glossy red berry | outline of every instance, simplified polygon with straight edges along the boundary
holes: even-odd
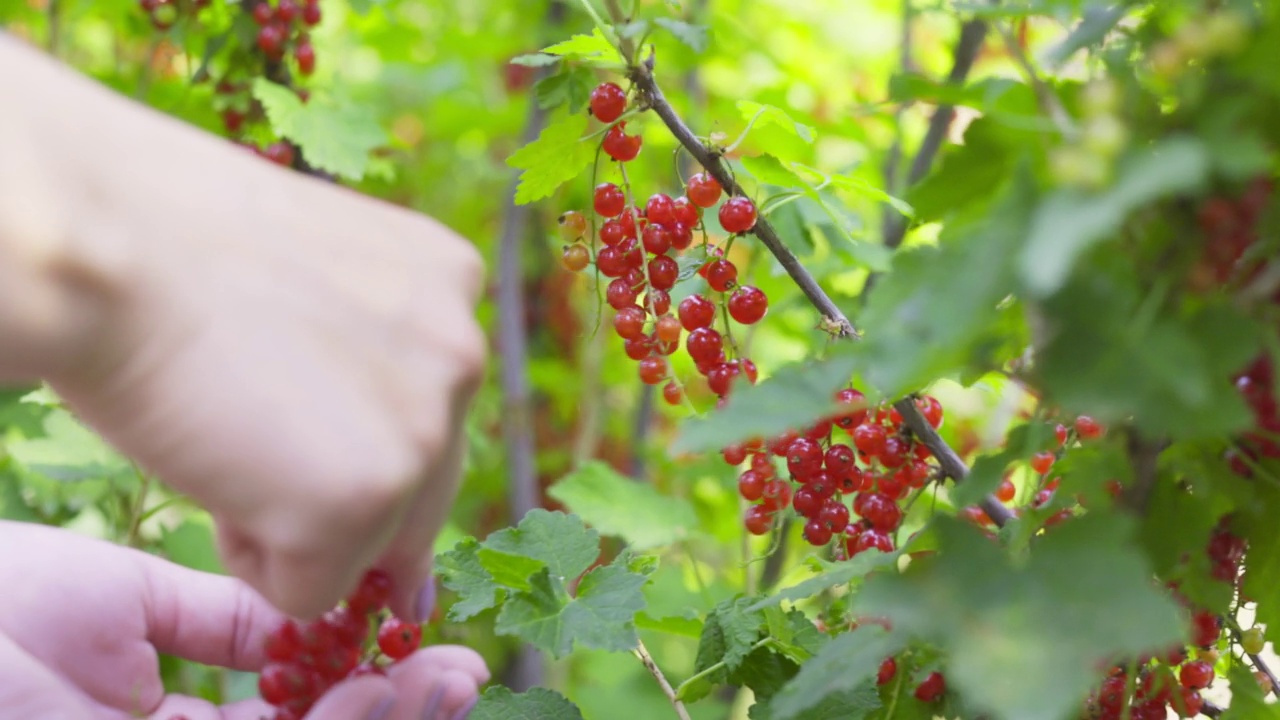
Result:
[[[746,500],[752,502],[760,500],[763,496],[766,485],[768,481],[767,477],[753,470],[747,470],[739,476],[738,483],[738,489],[741,496]]]
[[[884,685],[891,681],[895,676],[897,671],[897,664],[895,658],[891,657],[883,661],[877,673],[877,685]]]
[[[996,497],[1002,502],[1009,502],[1013,500],[1016,495],[1016,487],[1008,478],[1002,480],[995,493]]]
[[[294,0],[277,0],[277,6],[275,12],[276,18],[283,23],[287,24],[291,23],[297,18],[300,13],[300,9]]]
[[[625,207],[625,196],[621,189],[613,183],[603,183],[594,188],[593,207],[596,213],[604,217],[613,218],[621,215]]]
[[[706,279],[710,287],[714,290],[720,292],[728,291],[735,285],[737,277],[737,268],[732,262],[721,259],[710,262],[706,267]]]
[[[791,485],[787,482],[779,479],[775,479],[766,483],[763,494],[762,506],[771,512],[784,508],[791,503],[792,495]]]
[[[883,426],[870,424],[863,424],[856,427],[852,434],[853,441],[859,451],[871,457],[876,457],[884,450],[887,434]]]
[[[928,676],[917,687],[914,692],[914,696],[922,702],[931,703],[938,701],[942,697],[946,690],[945,681],[941,673],[935,671]]]
[[[851,406],[853,409],[834,418],[834,423],[838,426],[849,431],[865,422],[868,412],[865,395],[856,389],[846,388],[837,392],[835,399],[838,404]]]
[[[632,136],[625,133],[625,123],[619,123],[608,130],[602,142],[602,149],[613,159],[620,162],[627,162],[637,158],[642,146],[642,139],[639,135]]]
[[[686,349],[690,356],[695,362],[702,361],[713,361],[721,352],[723,348],[723,338],[719,332],[707,327],[693,329],[686,339]]]
[[[744,233],[750,231],[755,225],[757,217],[756,207],[752,201],[745,197],[738,196],[729,199],[720,207],[719,216],[721,225],[728,233]]]
[[[820,511],[817,519],[828,527],[834,531],[845,527],[849,523],[850,515],[848,508],[840,501],[834,498],[830,498],[825,502]]]
[[[390,617],[383,622],[377,633],[377,643],[380,650],[387,656],[396,661],[407,657],[417,650],[421,644],[422,630],[420,625],[405,622],[395,617]]]
[[[302,9],[302,18],[305,24],[309,26],[314,26],[319,24],[322,18],[322,14],[318,0],[307,0]]]
[[[701,172],[691,176],[686,183],[686,195],[691,203],[703,208],[710,208],[718,202],[722,192],[722,188],[718,181],[707,173]]]
[[[676,221],[674,213],[674,205],[672,199],[666,194],[658,193],[651,196],[645,204],[644,215],[648,222],[667,225],[672,224]]]
[[[646,319],[644,309],[634,306],[621,309],[615,314],[613,323],[616,333],[624,339],[635,339],[641,337],[644,333],[643,327]]]
[[[663,388],[663,399],[670,405],[679,405],[683,398],[683,393],[681,387],[673,380],[667,383]]]
[[[274,13],[269,3],[264,0],[254,5],[251,13],[254,21],[260,26],[264,26],[272,21]]]
[[[1214,672],[1213,666],[1203,660],[1197,660],[1183,665],[1179,671],[1179,681],[1182,686],[1191,690],[1198,690],[1208,687],[1213,680]]]
[[[649,280],[652,287],[658,290],[670,290],[677,282],[679,274],[679,266],[675,259],[664,255],[659,255],[651,259],[648,266]]]
[[[793,498],[793,507],[799,514],[807,518],[814,519],[821,510],[825,500],[809,486],[805,486],[796,491]]]
[[[297,665],[286,663],[270,663],[260,672],[258,684],[259,694],[263,700],[272,705],[281,705],[297,699],[313,700],[318,689],[318,679],[314,673]]]
[[[1198,647],[1207,648],[1216,644],[1221,633],[1221,621],[1216,615],[1207,611],[1199,611],[1192,616],[1192,643]]]
[[[932,427],[936,429],[942,425],[943,419],[943,408],[940,402],[935,398],[931,396],[924,396],[916,399],[916,405],[920,409],[922,414]]]
[[[270,58],[277,59],[283,55],[286,34],[283,28],[275,24],[267,24],[260,29],[257,38],[257,44],[261,51]]]
[[[767,533],[772,525],[773,519],[773,513],[771,512],[762,505],[753,505],[747,511],[744,518],[744,525],[748,532],[754,535],[763,535]]]
[[[667,374],[667,368],[666,361],[660,357],[649,357],[641,360],[638,369],[639,375],[642,381],[648,385],[656,385],[666,378]]]
[[[728,302],[728,311],[735,321],[747,325],[753,324],[763,318],[768,308],[768,299],[764,292],[753,286],[743,285],[735,289]]]
[[[814,519],[809,521],[804,525],[803,534],[807,542],[815,546],[823,546],[830,542],[833,534],[831,528],[820,520]]]
[[[315,69],[316,57],[313,46],[308,43],[304,43],[297,46],[294,52],[295,59],[298,65],[299,71],[302,75],[312,75]]]
[[[1041,475],[1046,474],[1051,468],[1055,460],[1055,455],[1051,452],[1039,452],[1032,456],[1030,463],[1032,470]]]
[[[1077,433],[1082,440],[1088,440],[1095,439],[1102,436],[1105,430],[1101,423],[1089,416],[1080,415],[1075,422],[1075,428]]]
[[[672,235],[665,225],[650,222],[644,229],[642,233],[642,242],[646,251],[654,255],[663,255],[671,249],[672,243]]]
[[[590,261],[590,253],[584,245],[577,244],[567,246],[563,249],[561,261],[563,266],[568,270],[574,272],[580,271],[586,268]]]
[[[614,83],[603,83],[596,87],[590,94],[589,103],[592,114],[603,123],[611,123],[618,119],[625,111],[627,102],[626,93],[621,87]]]
[[[697,206],[690,202],[687,197],[677,197],[672,200],[672,216],[674,220],[673,225],[677,223],[681,224],[689,228],[696,226],[700,219],[700,213]]]
[[[678,313],[682,326],[688,331],[709,327],[715,321],[716,305],[702,295],[691,295],[680,302],[678,309]]]

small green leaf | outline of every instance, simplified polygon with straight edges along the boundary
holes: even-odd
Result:
[[[674,37],[697,53],[701,53],[706,50],[709,40],[709,27],[693,24],[671,18],[656,18],[655,23],[670,32]]]
[[[685,537],[697,524],[697,517],[687,500],[659,493],[653,485],[624,477],[603,462],[591,462],[561,479],[549,489],[548,494],[603,534],[623,538],[632,549],[641,550],[668,545]]]
[[[465,538],[452,550],[437,556],[435,563],[436,573],[445,587],[457,593],[460,597],[450,608],[448,617],[451,621],[462,622],[486,610],[496,607],[505,593],[495,582],[478,558],[480,544],[473,538]]]
[[[790,720],[794,718],[812,718],[811,710],[828,697],[856,689],[867,684],[885,659],[898,653],[905,644],[905,639],[886,632],[877,625],[866,625],[840,635],[830,642],[807,663],[802,666],[798,674],[770,702],[771,717],[775,720]],[[878,707],[878,701],[866,709]]]
[[[623,65],[624,61],[621,55],[610,41],[596,27],[590,35],[574,35],[569,39],[543,49],[542,52],[567,58],[572,58],[597,67],[617,67]]]
[[[744,100],[738,101],[737,106],[743,118],[749,122],[753,123],[752,128],[764,128],[772,125],[808,143],[812,143],[815,136],[813,128],[793,120],[783,109],[773,106]]]
[[[749,609],[752,599],[741,597],[721,603],[709,613],[703,626],[696,657],[695,670],[700,673],[718,665],[719,669],[704,676],[701,681],[687,682],[678,689],[682,700],[695,701],[705,696],[714,684],[725,682],[729,675],[736,670],[753,651],[765,627],[765,618],[763,613]]]
[[[551,121],[536,140],[515,152],[507,161],[509,165],[522,170],[515,197],[516,204],[526,204],[550,196],[563,184],[575,178],[591,163],[596,148],[590,143],[584,142],[582,136],[588,125],[588,119],[584,114],[564,112]]]
[[[583,720],[580,710],[570,701],[555,691],[544,688],[533,688],[524,693],[517,694],[508,688],[500,685],[493,685],[486,690],[468,716],[469,720]]]
[[[490,535],[483,543],[484,548],[511,555],[531,558],[547,566],[553,577],[568,581],[576,578],[594,562],[599,554],[599,537],[596,531],[588,529],[578,516],[536,508],[527,513],[517,527],[504,529]]]
[[[575,66],[563,68],[560,72],[543,78],[534,85],[533,91],[540,108],[549,109],[564,106],[569,113],[576,113],[588,103],[591,90],[596,82],[596,78],[591,70],[585,67]]]
[[[387,144],[388,138],[369,105],[330,96],[315,95],[304,104],[294,91],[258,77],[253,83],[253,95],[262,103],[273,131],[299,145],[307,162],[316,168],[353,180],[363,178],[369,166],[371,150]]]
[[[1134,210],[1162,197],[1195,190],[1206,183],[1210,161],[1202,142],[1190,137],[1175,137],[1163,141],[1126,159],[1120,168],[1114,185],[1101,194],[1089,194],[1073,190],[1063,190],[1050,195],[1037,210],[1029,236],[1020,256],[1020,274],[1028,289],[1040,296],[1047,296],[1059,290],[1065,283],[1077,259],[1090,247],[1115,232]]]
[[[219,574],[227,574],[218,553],[212,520],[206,513],[201,512],[190,516],[174,529],[163,532],[160,541],[160,547],[165,557],[171,561],[180,565],[204,572]]]
[[[848,383],[856,362],[849,355],[835,355],[827,360],[786,366],[759,384],[737,387],[724,408],[704,418],[686,421],[673,447],[672,452],[695,452],[717,450],[727,445],[758,437],[773,437],[789,429],[809,426],[815,417],[821,417],[838,409],[833,399],[834,393]]]

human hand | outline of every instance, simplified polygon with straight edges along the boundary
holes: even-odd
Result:
[[[304,619],[318,616],[353,588],[364,570],[375,565],[391,572],[398,590],[390,606],[401,617],[421,619],[431,610],[431,546],[453,501],[461,466],[463,416],[484,368],[484,340],[473,314],[482,283],[480,258],[471,245],[431,219],[280,168],[103,90],[42,58],[0,45],[0,85],[25,111],[0,124],[0,240],[42,259],[48,274],[74,289],[68,302],[47,304],[63,332],[31,333],[52,340],[41,358],[44,375],[78,414],[127,455],[212,512],[225,565],[284,611]],[[80,131],[77,118],[95,117],[92,138]]]
[[[199,662],[252,672],[264,666],[263,640],[284,618],[246,584],[231,578],[193,571],[141,552],[42,526],[0,521],[0,547],[23,550],[4,553],[0,565],[0,643],[0,717],[66,720],[121,720],[140,716],[164,720],[183,715],[189,720],[257,720],[274,716],[266,702],[251,700],[220,707],[196,698],[164,694],[156,653],[171,654]],[[307,720],[452,720],[465,717],[489,675],[480,656],[462,647],[438,646],[422,650],[390,667],[387,677],[367,675],[336,685],[307,716]]]

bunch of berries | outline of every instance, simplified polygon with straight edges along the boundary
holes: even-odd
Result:
[[[394,662],[408,657],[420,647],[422,638],[422,627],[383,613],[393,586],[389,575],[379,570],[371,570],[364,576],[355,592],[340,606],[328,612],[318,620],[304,624],[288,620],[268,636],[264,652],[270,662],[261,672],[258,685],[261,698],[276,708],[275,720],[300,720],[328,689],[345,679],[367,674],[386,674],[382,658]],[[375,647],[366,649],[373,624],[377,625]]]
[[[1252,411],[1255,424],[1254,429],[1245,434],[1238,447],[1228,450],[1227,458],[1236,474],[1250,478],[1253,473],[1251,466],[1262,458],[1280,458],[1280,412],[1276,400],[1273,368],[1269,355],[1264,353],[1258,357],[1242,372],[1235,378],[1235,386]]]
[[[1192,270],[1192,285],[1199,289],[1208,290],[1237,278],[1249,277],[1261,270],[1262,262],[1257,258],[1248,258],[1246,254],[1259,238],[1258,226],[1274,188],[1273,180],[1260,177],[1250,182],[1239,198],[1211,197],[1204,201],[1198,211],[1198,224],[1205,237],[1203,255]],[[1273,300],[1280,301],[1279,292]]]
[[[274,8],[268,0],[259,0],[250,4],[248,8],[259,28],[256,38],[257,47],[269,61],[276,62],[282,61],[286,52],[291,47],[299,74],[308,75],[314,73],[316,57],[308,35],[308,29],[319,24],[322,15],[318,0],[275,0]]]
[[[757,441],[723,449],[724,460],[734,466],[749,462],[749,468],[738,477],[739,494],[752,504],[743,521],[748,531],[761,536],[770,530],[779,511],[790,505],[806,520],[802,535],[813,546],[826,546],[834,537],[843,537],[844,552],[849,557],[873,548],[887,553],[895,548],[892,534],[901,523],[904,512],[900,503],[914,490],[922,488],[933,475],[930,450],[911,436],[898,412],[889,405],[869,409],[864,394],[851,387],[838,392],[835,399],[847,409],[800,432],[789,432],[768,442]],[[936,399],[926,396],[915,400],[925,418],[935,428],[942,424],[943,408]],[[777,478],[772,455],[785,459],[788,479]],[[852,497],[852,510],[844,503],[847,497]],[[832,437],[836,431],[845,433],[845,438]]]
[[[688,178],[684,195],[673,198],[660,192],[649,197],[642,208],[629,204],[629,187],[605,182],[594,189],[593,210],[603,220],[595,236],[601,245],[594,255],[596,270],[610,280],[604,295],[614,311],[613,328],[622,339],[627,356],[638,362],[639,377],[648,385],[664,384],[663,397],[670,404],[679,404],[685,395],[681,384],[672,376],[667,358],[680,347],[682,336],[686,350],[714,394],[725,399],[738,376],[756,382],[757,366],[737,351],[728,318],[746,326],[761,321],[768,309],[767,295],[756,287],[738,284],[738,268],[724,256],[724,249],[709,244],[701,213],[719,202],[724,191],[718,181],[705,171]],[[591,113],[602,122],[613,123],[602,141],[602,151],[621,164],[638,156],[643,139],[625,134],[626,92],[614,83],[604,83],[591,92]],[[560,216],[561,235],[572,243],[564,248],[562,261],[567,270],[582,271],[592,263],[592,251],[588,218],[575,210]],[[749,198],[738,196],[727,199],[718,210],[721,226],[735,237],[751,230],[756,223],[756,207]],[[672,314],[670,291],[683,276],[676,253],[694,260],[685,264],[706,280],[709,291],[687,297]],[[703,242],[694,246],[694,235],[701,232]]]

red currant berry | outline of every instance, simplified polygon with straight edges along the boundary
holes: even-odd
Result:
[[[793,499],[793,507],[799,514],[807,518],[815,518],[822,508],[824,503],[824,498],[821,497],[811,488],[807,486],[801,488],[795,492]]]
[[[674,213],[674,205],[672,199],[666,194],[658,193],[651,196],[645,205],[644,214],[648,222],[666,225],[673,224],[676,220]]]
[[[605,153],[615,160],[621,162],[627,162],[637,158],[642,146],[642,139],[639,135],[631,136],[625,134],[625,123],[620,123],[610,128],[602,142],[602,147]]]
[[[269,57],[278,60],[283,54],[286,37],[285,31],[279,26],[274,24],[268,24],[261,28],[257,36],[257,44],[261,51]]]
[[[901,467],[906,461],[909,448],[907,442],[897,435],[891,435],[886,438],[883,449],[880,453],[878,459],[885,468],[894,469]]]
[[[864,424],[856,427],[851,435],[855,446],[860,452],[872,457],[876,457],[884,450],[887,437],[886,431],[881,425]]]
[[[655,325],[655,337],[659,340],[665,343],[674,343],[679,341],[682,331],[680,322],[674,316],[668,315],[664,315],[660,317]],[[745,459],[745,450],[742,454]]]
[[[1191,718],[1199,716],[1204,708],[1204,700],[1200,693],[1196,691],[1185,688],[1181,690],[1179,698],[1175,699],[1175,703],[1181,703],[1174,708],[1180,717]]]
[[[702,295],[691,295],[680,302],[678,309],[678,314],[682,325],[684,329],[691,332],[700,328],[709,328],[715,319],[716,305]]]
[[[673,225],[678,223],[690,228],[696,227],[700,219],[700,213],[697,206],[693,204],[685,196],[677,197],[672,200],[672,216],[674,220]]]
[[[667,370],[666,361],[660,357],[649,357],[641,360],[639,364],[639,375],[642,381],[648,385],[656,385],[666,378],[667,374]]]
[[[836,530],[843,528],[848,525],[850,517],[849,509],[840,501],[833,498],[826,501],[821,509],[817,519],[831,529]]]
[[[623,345],[624,351],[628,357],[633,360],[641,360],[648,356],[655,350],[651,339],[642,335],[641,337],[626,339]]]
[[[588,226],[586,218],[579,212],[571,210],[562,214],[558,219],[559,231],[563,239],[568,240],[575,240],[584,237],[587,231]]]
[[[748,532],[754,535],[763,535],[767,533],[772,526],[773,518],[773,513],[767,509],[762,505],[754,505],[747,509],[744,519],[744,525]]]
[[[270,4],[264,0],[254,5],[252,11],[253,20],[260,26],[264,26],[271,22],[274,14]]]
[[[593,207],[596,213],[604,217],[613,218],[619,216],[625,208],[625,196],[621,189],[613,183],[602,183],[595,188],[593,202]]]
[[[792,496],[791,485],[787,482],[779,479],[775,479],[766,483],[764,490],[762,506],[771,512],[779,510],[786,507],[791,503]]]
[[[686,196],[694,205],[704,208],[710,208],[718,202],[722,192],[722,188],[718,181],[708,173],[702,172],[695,174],[689,178],[686,184]]]
[[[619,246],[606,246],[597,253],[596,263],[600,273],[606,277],[617,278],[625,274],[628,268],[626,254]]]
[[[611,123],[618,119],[625,111],[627,102],[626,93],[621,87],[613,83],[604,83],[594,88],[590,95],[589,102],[591,113],[599,120],[604,123]]]
[[[286,620],[266,638],[264,650],[266,657],[270,660],[282,662],[291,661],[302,652],[302,642],[297,624],[290,620]]]
[[[421,644],[422,630],[420,625],[405,622],[395,617],[391,617],[383,622],[377,633],[377,643],[382,653],[394,660],[399,660],[407,657],[417,650]]]
[[[859,535],[855,545],[855,550],[854,554],[860,553],[870,549],[876,549],[885,553],[893,552],[893,543],[888,534],[877,529],[872,528],[863,531]]]
[[[586,268],[590,261],[590,253],[584,245],[577,244],[567,246],[563,249],[561,261],[563,266],[568,270],[573,272],[577,272]]]
[[[695,362],[703,359],[708,360],[714,360],[722,352],[723,344],[723,338],[719,332],[707,327],[701,327],[692,330],[686,339],[686,349],[690,356]]]
[[[645,311],[636,306],[631,306],[618,311],[614,318],[614,328],[618,335],[625,339],[635,339],[644,335]]]
[[[1221,621],[1217,616],[1207,611],[1199,611],[1192,616],[1192,641],[1194,645],[1204,648],[1210,647],[1216,644],[1221,633]]]
[[[615,309],[618,310],[634,305],[637,298],[637,292],[629,285],[627,280],[623,278],[618,278],[611,281],[606,290],[606,300],[609,305]]]
[[[710,262],[706,267],[706,280],[712,289],[719,292],[726,292],[735,285],[737,277],[737,267],[731,262],[723,259]]]
[[[897,670],[897,664],[895,658],[891,657],[883,661],[877,673],[877,684],[883,686],[892,680],[896,674]]]
[[[1012,501],[1016,495],[1016,487],[1009,479],[1005,478],[1001,482],[995,494],[1000,501],[1006,503]]]
[[[315,26],[319,24],[322,18],[322,15],[318,0],[308,0],[302,9],[302,18],[305,24],[309,26]]]
[[[739,372],[736,363],[721,362],[712,367],[706,374],[708,386],[717,396],[724,397],[729,394],[732,382]]]
[[[915,689],[914,696],[919,700],[926,703],[932,703],[937,701],[942,697],[946,690],[944,677],[938,672],[933,672]]]
[[[683,398],[683,393],[680,386],[673,380],[667,383],[663,389],[663,398],[668,404],[674,406],[680,404]]]
[[[846,476],[855,466],[855,455],[852,448],[844,444],[837,443],[830,446],[824,456],[824,465],[835,477],[840,478]]]
[[[943,408],[940,402],[935,398],[931,396],[924,396],[916,399],[916,404],[922,414],[932,427],[936,429],[942,425],[943,419]]]
[[[292,23],[299,15],[300,9],[294,0],[277,0],[277,5],[275,13],[276,18],[283,23],[288,24]]]
[[[672,247],[677,250],[686,250],[692,245],[693,239],[693,226],[677,221],[671,225],[670,230],[672,238]]]
[[[748,232],[755,226],[757,215],[756,208],[753,202],[745,197],[737,196],[729,199],[721,207],[719,211],[719,217],[721,225],[727,232],[735,234]]]
[[[652,287],[659,290],[669,290],[674,287],[678,279],[679,267],[675,259],[664,255],[660,255],[651,259],[648,266],[649,280]]]
[[[1105,430],[1101,423],[1089,416],[1081,415],[1075,420],[1075,428],[1077,433],[1082,440],[1091,440],[1100,437],[1104,434]]]
[[[646,251],[654,255],[663,255],[671,249],[672,243],[671,233],[665,225],[652,222],[644,228],[642,235],[642,241]]]
[[[823,546],[829,543],[833,534],[831,529],[821,521],[814,519],[807,522],[804,527],[803,534],[807,542],[815,546]]]
[[[881,492],[861,495],[857,508],[859,514],[876,529],[882,532],[890,532],[897,528],[903,518],[901,509],[891,496]]]
[[[745,325],[753,324],[763,318],[768,308],[768,299],[764,292],[755,287],[747,285],[742,285],[737,288],[728,300],[728,311],[735,321]]]
[[[839,391],[835,397],[838,404],[851,406],[852,410],[834,418],[834,423],[845,430],[849,431],[865,422],[868,415],[867,405],[865,395],[856,389],[847,388]]]
[[[1032,470],[1041,475],[1046,474],[1052,466],[1055,460],[1055,455],[1051,452],[1039,452],[1032,456],[1030,463]]]
[[[752,502],[760,500],[763,496],[768,479],[763,475],[753,470],[747,470],[739,476],[738,483],[738,489],[741,496],[746,500]]]
[[[318,689],[318,682],[314,673],[299,666],[285,663],[272,663],[264,667],[259,676],[258,686],[260,697],[270,705],[282,705],[295,699],[313,698]]]
[[[322,622],[331,629],[333,634],[339,645],[352,647],[362,645],[369,630],[369,625],[366,615],[358,614],[345,607],[338,607],[326,613],[322,618]]]
[[[1192,690],[1198,690],[1208,687],[1214,678],[1214,669],[1210,664],[1201,660],[1197,660],[1183,665],[1179,672],[1179,682],[1185,688]]]
[[[1055,438],[1059,446],[1065,445],[1068,439],[1069,431],[1065,425],[1060,423],[1055,426]]]

